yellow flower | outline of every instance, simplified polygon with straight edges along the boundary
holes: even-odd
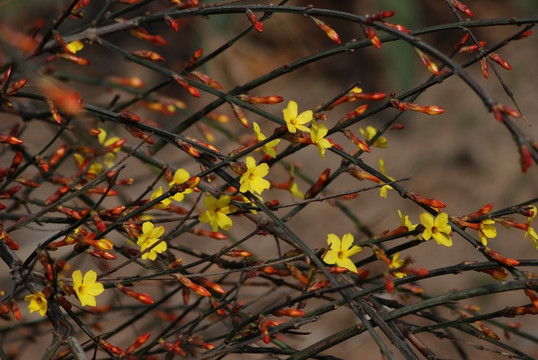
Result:
[[[294,180],[295,179],[291,179],[290,182],[290,186],[289,190],[293,198],[293,196],[294,196],[300,199],[302,199],[304,198],[304,194],[300,191],[297,184]]]
[[[305,111],[298,115],[298,104],[294,101],[289,101],[287,108],[283,110],[284,119],[287,125],[288,131],[291,133],[295,133],[297,130],[306,131],[310,130],[305,125],[313,119],[313,112],[310,110]]]
[[[44,294],[40,291],[36,291],[36,292],[32,294],[26,295],[24,299],[25,301],[29,301],[30,303],[28,307],[31,313],[37,311],[38,311],[41,316],[45,316],[45,315],[47,311],[47,300]]]
[[[155,208],[160,209],[166,209],[170,206],[171,202],[170,198],[165,198],[167,199],[164,199],[160,202],[158,204],[154,205]],[[159,188],[153,192],[151,196],[151,200],[153,200],[163,195],[163,190],[161,186],[159,186]]]
[[[380,173],[384,175],[391,180],[394,181],[394,178],[386,175],[386,173],[384,161],[381,157],[379,160],[379,165]],[[387,198],[387,190],[392,189],[393,189],[392,186],[388,185],[385,185],[380,188],[380,196],[383,198]]]
[[[184,169],[178,169],[174,174],[172,182],[169,183],[169,189],[173,184],[179,185],[184,183],[189,180],[190,176],[190,174]],[[174,201],[180,202],[184,199],[184,195],[187,194],[191,193],[193,190],[189,188],[185,190],[186,191],[176,193],[175,195],[171,197]]]
[[[158,239],[164,232],[164,227],[162,226],[154,227],[154,224],[148,221],[145,221],[142,226],[143,233],[138,236],[137,245],[141,246],[141,252],[153,246],[156,242],[160,242],[150,250],[142,255],[142,259],[146,259],[155,260],[158,254],[167,250],[167,243]]]
[[[83,49],[84,45],[81,41],[77,40],[67,44],[67,47],[73,54]]]
[[[536,232],[530,225],[533,220],[536,216],[538,212],[537,207],[532,205],[531,207],[531,211],[532,215],[528,217],[528,220],[529,226],[524,236],[530,239],[537,250],[538,250],[538,235]]]
[[[217,199],[211,195],[207,195],[204,199],[204,204],[207,210],[202,213],[199,217],[199,221],[205,223],[209,223],[211,226],[213,231],[218,231],[219,227],[227,231],[232,227],[232,220],[226,215],[234,212],[238,210],[238,207],[234,205],[230,205],[231,198],[227,195],[222,195]]]
[[[264,153],[273,158],[277,157],[276,156],[276,147],[279,143],[281,139],[275,139],[262,146],[261,148]],[[262,142],[262,141],[266,140],[266,136],[262,133],[261,132],[259,125],[255,122],[253,122],[253,128],[257,138],[258,142]]]
[[[319,151],[322,158],[325,159],[325,149],[331,148],[332,145],[329,140],[323,138],[327,135],[328,131],[327,127],[322,122],[319,126],[315,120],[312,120],[312,123],[310,131],[310,135],[312,143],[316,145]]]
[[[367,126],[365,131],[364,129],[359,127],[359,129],[360,133],[364,135],[366,140],[366,142],[368,142],[377,134],[377,130],[373,127],[371,126]],[[386,138],[381,136],[380,136],[370,145],[382,148],[388,148],[388,142]]]
[[[93,179],[98,175],[104,170],[103,166],[99,163],[95,161],[93,161],[90,166],[87,170],[85,174],[85,176],[89,179]],[[78,153],[74,153],[73,155],[76,162],[79,167],[79,168],[83,168],[87,166],[87,162],[86,164],[87,159],[82,155]]]
[[[104,290],[103,284],[96,282],[97,276],[96,271],[90,270],[85,274],[83,279],[81,270],[77,270],[72,273],[73,283],[73,287],[80,302],[82,306],[96,306],[96,302],[95,297],[101,294]]]
[[[304,198],[304,194],[300,191],[298,186],[294,179],[296,177],[294,176],[295,170],[295,166],[292,164],[289,171],[290,177],[289,181],[290,183],[289,190],[291,194],[293,199],[294,196],[299,198],[302,199]]]
[[[525,238],[527,238],[528,237],[532,242],[536,249],[538,250],[538,235],[535,230],[531,227],[529,227],[525,234]]]
[[[425,230],[423,231],[422,236],[424,240],[428,240],[433,237],[435,241],[439,244],[449,247],[453,246],[452,240],[450,236],[452,230],[450,225],[448,223],[448,215],[445,213],[440,213],[434,218],[430,213],[424,212],[419,216],[422,224],[425,226]]]
[[[100,132],[98,135],[98,141],[103,147],[107,147],[115,143],[121,139],[117,137],[112,137],[107,139],[107,133],[105,129],[99,128]],[[104,155],[103,163],[109,168],[113,166],[116,160],[116,153],[120,151],[121,146],[116,146]]]
[[[483,245],[486,246],[487,244],[487,238],[494,238],[497,236],[497,232],[494,226],[495,223],[496,222],[490,219],[485,219],[480,222],[479,234],[479,238]]]
[[[239,191],[243,193],[249,191],[253,193],[261,194],[265,189],[270,189],[270,182],[262,178],[267,175],[269,171],[269,166],[264,163],[257,166],[254,158],[249,156],[246,160],[247,171],[241,176],[240,181],[241,185]]]
[[[398,269],[402,267],[405,263],[405,260],[399,258],[399,253],[395,253],[391,261],[391,264],[389,265],[390,269]],[[399,278],[402,278],[408,275],[402,272],[394,272],[393,275]]]
[[[341,241],[336,234],[328,234],[327,242],[330,248],[327,252],[323,258],[323,261],[328,264],[335,264],[340,267],[343,267],[353,272],[358,273],[357,269],[355,264],[348,258],[360,252],[362,248],[356,245],[352,246],[354,239],[353,234],[348,233],[343,236]]]
[[[408,231],[412,231],[416,229],[417,224],[412,224],[410,220],[409,221],[409,216],[404,214],[399,210],[398,209],[398,213],[401,221],[401,226],[407,227]]]

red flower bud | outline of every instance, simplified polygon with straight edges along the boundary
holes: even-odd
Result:
[[[469,7],[457,0],[450,0],[451,2],[457,10],[465,14],[470,17],[473,17],[474,15],[470,9],[469,8]]]
[[[155,52],[143,50],[136,50],[138,51],[133,51],[131,54],[140,58],[149,60],[154,61],[163,61],[166,59],[159,54]]]
[[[278,309],[271,313],[276,316],[286,316],[293,317],[293,318],[302,316],[305,314],[304,311],[297,309],[291,308],[293,309]]]
[[[380,40],[377,36],[374,30],[370,27],[366,27],[364,30],[365,34],[370,40],[373,46],[379,49],[380,47],[381,49],[381,44]]]
[[[333,41],[339,44],[341,43],[338,33],[324,22],[319,19],[315,18],[316,17],[309,16],[321,30],[325,32],[328,37]]]
[[[263,23],[259,21],[258,17],[249,9],[247,7],[246,11],[246,15],[249,20],[252,24],[255,30],[260,33],[263,32]]]
[[[130,345],[126,350],[122,352],[120,356],[121,358],[125,357],[129,355],[142,345],[148,340],[150,336],[149,332],[146,333],[138,337],[133,344]]]

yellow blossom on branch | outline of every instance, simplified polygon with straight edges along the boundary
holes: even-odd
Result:
[[[281,139],[276,139],[267,143],[261,147],[262,151],[269,156],[273,158],[277,157],[276,156],[276,147],[279,143]],[[266,140],[266,136],[262,133],[261,132],[259,125],[255,122],[253,122],[253,128],[257,138],[258,142],[262,142],[262,141]]]
[[[386,175],[386,171],[384,161],[381,157],[379,160],[379,165],[380,173],[388,178],[393,181],[395,180],[394,178]],[[387,198],[387,190],[392,189],[393,189],[392,186],[388,185],[385,185],[380,188],[380,196],[383,198]]]
[[[335,264],[340,267],[343,267],[353,272],[358,273],[358,271],[353,261],[348,258],[360,252],[362,248],[356,245],[353,245],[354,239],[353,234],[348,233],[343,236],[341,241],[336,234],[328,234],[327,241],[330,248],[323,258],[323,261],[328,264]]]
[[[405,260],[399,258],[399,253],[395,253],[391,261],[390,266],[389,264],[390,269],[395,270],[400,269],[405,264]],[[402,272],[394,272],[393,275],[399,278],[402,278],[406,276],[406,274]]]
[[[83,279],[81,270],[77,270],[72,273],[73,283],[73,287],[80,302],[82,306],[96,306],[96,302],[95,297],[101,294],[105,290],[102,284],[96,281],[97,277],[96,271],[90,270],[85,274]]]
[[[238,207],[234,205],[230,205],[231,197],[227,195],[222,195],[218,199],[208,194],[204,199],[204,204],[206,209],[199,217],[199,222],[210,224],[214,232],[218,231],[219,227],[226,231],[230,229],[233,224],[231,219],[227,215],[238,210]]]
[[[85,176],[89,179],[94,179],[98,175],[103,172],[104,168],[101,164],[95,161],[93,161],[87,170],[85,174]],[[87,166],[87,162],[92,161],[82,155],[78,153],[74,153],[73,155],[76,163],[79,168],[83,168]]]
[[[487,245],[487,238],[494,238],[497,236],[497,232],[494,226],[495,223],[496,222],[490,219],[485,219],[480,222],[479,231],[478,230],[479,236],[479,238],[482,244],[485,246]]]
[[[29,309],[31,313],[37,311],[38,311],[41,316],[45,316],[45,315],[47,311],[47,301],[46,297],[43,292],[39,291],[37,291],[32,294],[26,295],[24,298],[25,301],[29,301],[30,302],[28,306]]]
[[[154,205],[155,208],[160,209],[166,209],[170,206],[171,202],[170,198],[165,198],[167,199],[164,199],[160,202],[158,204]],[[157,199],[159,197],[163,195],[163,190],[161,186],[159,186],[159,188],[153,192],[151,196],[151,200]]]
[[[147,252],[141,255],[142,259],[146,259],[155,260],[158,254],[167,250],[167,246],[166,242],[159,240],[160,236],[164,233],[164,227],[162,226],[154,227],[154,224],[148,221],[147,221],[142,224],[143,233],[138,236],[137,245],[141,246],[141,251],[144,251],[149,248],[153,247]],[[159,242],[156,246],[152,246],[158,242]]]
[[[77,40],[75,41],[73,41],[67,44],[67,48],[74,54],[84,48],[84,44],[81,41]]]
[[[359,127],[359,129],[360,133],[364,135],[366,140],[366,142],[368,142],[377,134],[377,130],[372,126],[367,126],[365,131],[364,129]],[[386,138],[381,136],[380,136],[370,145],[375,146],[381,148],[388,148],[388,142]]]
[[[528,217],[528,222],[529,226],[524,236],[530,239],[536,249],[538,250],[538,235],[535,230],[535,229],[530,226],[531,223],[536,216],[538,212],[537,208],[535,206],[531,206],[531,211],[532,215]]]
[[[254,158],[249,156],[246,160],[247,171],[242,175],[239,181],[241,185],[239,191],[243,193],[248,192],[261,194],[264,190],[270,188],[270,182],[262,178],[267,175],[269,171],[269,166],[264,163],[257,166]]]
[[[107,138],[107,132],[103,129],[99,127],[100,132],[98,135],[98,140],[101,145],[106,148],[118,142],[121,138],[113,137]],[[105,152],[103,163],[109,168],[113,166],[115,162],[117,157],[116,153],[120,151],[121,145],[120,146],[116,146],[112,148],[106,154]]]
[[[535,230],[531,227],[529,227],[525,234],[525,238],[529,238],[533,244],[536,249],[538,250],[538,235]]]
[[[408,231],[412,231],[416,229],[417,224],[412,224],[410,220],[409,221],[409,216],[404,214],[399,210],[398,209],[398,213],[401,221],[401,226],[402,226],[406,227]]]
[[[324,123],[318,125],[316,121],[312,119],[312,123],[310,131],[310,135],[312,143],[316,145],[319,151],[322,158],[325,159],[325,150],[332,147],[332,145],[329,140],[324,138],[328,134],[328,130]]]
[[[298,104],[294,101],[289,101],[287,108],[283,110],[284,119],[287,125],[287,128],[290,133],[294,133],[298,130],[303,131],[309,131],[308,127],[304,125],[313,120],[313,112],[310,110],[305,111],[298,115]]]
[[[190,176],[190,174],[184,169],[178,169],[174,174],[172,182],[169,183],[169,190],[171,186],[176,185],[182,184],[189,180]],[[187,194],[191,193],[193,190],[190,188],[186,188],[183,192],[179,192],[175,194],[171,197],[174,201],[180,202],[184,199],[184,195]]]
[[[433,237],[438,244],[450,247],[453,245],[450,235],[452,231],[451,227],[448,223],[448,214],[444,213],[440,213],[434,218],[430,213],[424,212],[419,216],[422,224],[425,226],[425,230],[423,231],[422,236],[424,240],[428,240]]]

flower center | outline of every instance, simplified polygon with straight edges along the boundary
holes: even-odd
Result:
[[[433,226],[431,229],[432,234],[436,234],[440,231],[436,228],[438,227]]]
[[[341,250],[338,252],[338,258],[340,259],[344,259],[345,257],[345,252]]]

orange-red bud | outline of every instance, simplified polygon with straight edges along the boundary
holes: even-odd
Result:
[[[28,80],[24,78],[18,81],[13,84],[7,89],[6,94],[10,96],[15,95],[21,88],[25,86]]]
[[[263,23],[259,21],[258,17],[249,9],[247,7],[246,11],[246,15],[249,20],[252,24],[255,30],[260,33],[263,32]]]
[[[525,173],[532,164],[533,162],[531,154],[529,149],[526,145],[522,145],[519,147],[520,155],[520,163],[522,172]]]
[[[224,255],[232,257],[248,257],[252,256],[252,253],[248,252],[250,251],[236,249],[232,249],[225,253]]]
[[[241,108],[235,104],[231,103],[233,104],[230,104],[235,115],[239,120],[242,125],[247,128],[249,127],[248,119],[247,118],[245,114]]]
[[[508,70],[511,70],[512,68],[510,64],[506,61],[500,57],[501,56],[496,53],[491,53],[488,55],[490,59],[494,61],[504,68]]]
[[[497,261],[505,265],[510,266],[515,266],[519,265],[520,262],[518,260],[511,258],[506,258],[502,256],[499,252],[493,250],[486,247],[485,251],[492,259]]]
[[[369,145],[364,141],[360,139],[351,131],[347,129],[345,130],[344,131],[344,135],[350,140],[361,150],[366,152],[370,152],[371,151]]]
[[[165,341],[161,338],[159,341],[159,344],[168,351],[173,352],[181,356],[187,356],[186,352],[177,345],[175,344],[169,343]]]
[[[95,257],[100,258],[106,260],[114,260],[118,258],[113,254],[109,252],[93,248],[89,248],[85,250],[85,252]]]
[[[117,288],[126,295],[135,299],[145,304],[152,304],[155,302],[154,301],[148,294],[136,292],[127,287],[120,284],[119,285],[118,283]]]
[[[506,269],[502,267],[496,267],[492,268],[480,269],[475,270],[481,272],[488,274],[496,280],[500,281],[504,281],[507,279],[508,273]]]
[[[131,34],[136,37],[143,40],[162,46],[168,45],[168,43],[162,36],[158,35],[150,35],[144,28],[136,27],[130,30]]]
[[[196,235],[198,235],[212,238],[218,240],[225,240],[229,238],[226,234],[219,232],[213,232],[208,230],[200,229],[193,229],[191,232]]]
[[[179,25],[178,21],[172,18],[168,15],[165,15],[165,20],[168,26],[170,26],[172,29],[173,30],[177,32],[179,29]]]
[[[338,33],[324,22],[314,17],[310,16],[310,17],[321,30],[325,32],[328,37],[333,41],[339,44],[341,43]]]
[[[330,281],[326,279],[324,280],[312,283],[309,287],[308,286],[307,293],[308,293],[320,290],[320,289],[325,287],[329,285],[330,283]]]
[[[177,139],[176,142],[183,151],[184,151],[191,156],[197,158],[201,157],[200,156],[199,152],[190,144],[179,139]]]
[[[330,168],[325,169],[318,179],[315,184],[310,187],[307,191],[304,196],[305,199],[308,199],[312,197],[320,191],[328,179],[330,175]]]
[[[138,337],[133,344],[130,345],[126,350],[122,352],[120,357],[124,357],[129,355],[142,345],[148,340],[150,336],[149,332],[146,333]]]
[[[11,299],[10,304],[11,305],[10,307],[11,311],[16,319],[17,321],[21,321],[22,317],[19,307],[17,303],[14,299]]]
[[[217,293],[221,294],[222,295],[226,294],[226,292],[219,284],[209,281],[207,278],[203,277],[199,277],[195,280],[199,282],[204,286],[211,289]]]
[[[138,51],[133,51],[132,54],[143,59],[145,59],[153,61],[163,61],[166,59],[159,54],[155,52],[143,50],[136,50]]]
[[[173,274],[173,276],[177,279],[184,285],[188,288],[192,290],[200,296],[209,297],[211,296],[211,294],[208,290],[203,287],[192,282],[191,280],[184,276],[179,274]]]
[[[134,77],[119,77],[111,76],[106,79],[112,83],[130,87],[135,88],[140,88],[144,86],[144,84],[142,80],[138,77],[132,76]]]
[[[374,47],[379,48],[377,49],[381,48],[381,42],[379,38],[377,36],[374,30],[370,27],[366,27],[364,30],[365,34],[370,40],[370,41]]]
[[[419,57],[423,65],[433,74],[437,76],[439,76],[439,70],[436,64],[430,60],[430,58],[420,50],[418,48],[414,48]]]
[[[446,204],[439,200],[435,199],[429,199],[417,194],[409,192],[408,194],[409,198],[410,198],[418,203],[423,204],[429,206],[433,208],[445,208]]]
[[[120,117],[122,119],[134,122],[140,122],[140,120],[139,116],[134,113],[127,111],[123,111],[119,113],[118,112],[118,117]]]
[[[429,115],[436,115],[444,113],[446,111],[442,108],[437,106],[421,106],[417,104],[407,102],[406,105],[409,110],[425,113]]]
[[[276,316],[286,316],[293,317],[293,318],[302,316],[305,314],[304,311],[297,309],[291,308],[293,309],[279,309],[275,310],[272,314]]]
[[[7,143],[13,145],[18,145],[23,143],[23,141],[13,136],[0,135],[0,142],[1,142]]]
[[[214,80],[207,75],[198,71],[191,71],[189,74],[193,75],[201,81],[209,86],[218,90],[222,90],[222,85],[218,82]]]
[[[450,0],[454,7],[459,11],[470,17],[473,17],[474,15],[470,9],[469,7],[457,0]]]
[[[260,315],[259,319],[258,320],[258,327],[261,333],[262,337],[262,341],[267,344],[270,342],[270,334],[268,330],[268,326],[267,321],[264,316]]]
[[[122,352],[121,348],[118,347],[111,344],[105,340],[101,338],[99,338],[99,344],[105,348],[109,351],[116,355],[118,355],[122,353]]]
[[[172,76],[175,81],[186,90],[192,96],[200,98],[201,96],[199,90],[195,87],[191,85],[179,75],[173,74]]]

